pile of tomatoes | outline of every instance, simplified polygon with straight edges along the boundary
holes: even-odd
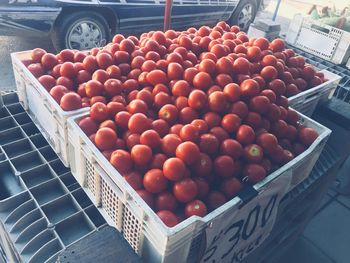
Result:
[[[94,48],[89,52],[63,50],[57,56],[40,49],[34,49],[31,61],[27,62],[28,68],[37,78],[64,110],[72,110],[91,105],[89,116],[80,120],[79,125],[97,147],[125,179],[170,228],[192,215],[203,216],[232,199],[246,184],[254,184],[265,178],[267,174],[285,164],[304,151],[318,136],[317,132],[300,124],[298,113],[288,107],[288,97],[325,82],[323,74],[306,64],[303,57],[295,55],[292,49],[285,49],[284,40],[276,39],[271,42],[264,38],[250,38],[236,26],[229,27],[225,22],[220,22],[214,27],[190,28],[186,31],[178,32],[172,30],[143,33],[139,39],[133,36],[127,38],[117,34],[111,43],[101,49]]]

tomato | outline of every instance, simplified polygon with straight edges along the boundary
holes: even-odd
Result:
[[[91,80],[86,83],[85,88],[87,96],[91,98],[91,97],[103,95],[104,88],[103,83],[102,85],[99,81],[93,80]]]
[[[213,155],[217,153],[219,148],[219,142],[218,138],[215,135],[208,133],[200,136],[199,145],[200,151],[209,155]]]
[[[294,143],[292,146],[293,152],[295,155],[296,156],[302,153],[306,150],[306,148],[303,144],[299,143]]]
[[[141,70],[147,72],[151,72],[151,71],[156,69],[157,67],[156,63],[152,60],[147,60],[142,64],[141,69]]]
[[[287,117],[286,119],[288,123],[295,126],[300,119],[299,115],[298,114],[295,110],[292,109],[288,109],[287,112]]]
[[[240,92],[241,96],[243,96],[247,98],[250,98],[256,96],[260,93],[260,88],[258,82],[252,79],[247,79],[243,81],[240,86]]]
[[[77,73],[76,78],[78,83],[81,84],[79,83],[84,83],[90,80],[91,80],[92,76],[91,75],[88,71],[84,70],[79,70]]]
[[[77,94],[73,92],[69,92],[65,94],[64,94],[61,99],[60,101],[60,105],[63,110],[68,111],[76,110],[82,108],[82,102],[81,97]]]
[[[193,84],[195,88],[202,90],[206,90],[211,86],[213,82],[211,77],[208,73],[204,72],[198,72],[193,78]]]
[[[179,97],[177,97],[175,101],[175,105],[180,112],[183,108],[190,106],[188,105],[188,101],[187,97],[181,96]]]
[[[162,169],[163,167],[164,162],[167,160],[167,156],[165,154],[161,153],[158,153],[153,156],[150,164],[150,168],[157,169]]]
[[[127,129],[128,127],[128,123],[131,116],[131,114],[130,113],[123,110],[116,113],[114,119],[117,126],[123,129]],[[110,114],[111,110],[109,108],[111,103],[114,103],[122,105],[122,104],[114,102],[110,102],[110,103],[108,103],[107,107]]]
[[[300,93],[300,91],[296,85],[294,84],[289,84],[286,86],[286,90],[285,95],[288,97],[290,97],[295,95],[299,93]]]
[[[207,197],[207,196],[209,192],[209,185],[208,181],[204,178],[200,177],[193,178],[193,179],[197,185],[198,191],[198,198],[203,198]]]
[[[131,152],[131,157],[133,161],[136,165],[142,166],[147,164],[151,161],[152,155],[152,150],[149,146],[145,145],[136,145],[132,147]]]
[[[235,83],[229,83],[224,87],[223,92],[226,97],[227,100],[232,103],[239,101],[240,97],[240,86]]]
[[[185,141],[187,142],[183,142],[177,146],[176,151],[176,157],[180,158],[182,160],[187,164],[190,165],[194,163],[199,159],[200,155],[199,147],[194,143],[193,142]]]
[[[277,58],[273,55],[266,55],[266,57],[265,55],[261,61],[261,64],[263,67],[270,66],[276,67],[277,63]]]
[[[68,78],[74,78],[76,75],[76,73],[74,65],[72,62],[65,62],[61,65],[60,70],[60,75]]]
[[[299,140],[306,146],[310,146],[318,137],[318,133],[312,128],[301,128],[299,131],[298,136]]]
[[[250,68],[250,62],[246,59],[242,57],[240,57],[235,60],[233,64],[233,69],[236,74],[249,74]]]
[[[195,174],[196,175],[202,177],[206,177],[210,176],[212,171],[213,165],[211,158],[206,154],[204,153],[200,153],[200,157],[199,158],[192,166],[193,171]]]
[[[43,75],[44,75],[44,69],[41,65],[40,63],[35,63],[37,64],[31,64],[27,67],[28,69],[34,77],[38,78]]]
[[[236,131],[239,127],[241,123],[241,119],[235,114],[231,113],[229,114],[227,114],[222,118],[221,125],[227,132],[232,133]]]
[[[227,109],[228,103],[226,97],[224,93],[220,91],[216,91],[212,93],[211,93],[208,98],[208,102],[210,110],[211,110],[218,113],[223,112]]]
[[[306,66],[302,69],[301,74],[302,78],[303,78],[307,81],[311,80],[315,75],[316,73],[315,69],[312,66],[308,65],[310,66]]]
[[[31,54],[31,58],[33,62],[38,63],[40,62],[42,58],[47,52],[43,49],[40,48],[36,48],[32,50]]]
[[[194,76],[196,76],[199,71],[197,68],[191,67],[186,69],[185,70],[183,75],[183,79],[187,81],[189,83],[193,83]]]
[[[179,80],[178,82],[177,80],[172,88],[172,93],[173,95],[178,97],[181,96],[188,96],[190,94],[191,90],[191,88],[188,82],[184,80]],[[181,75],[179,78],[180,78],[183,76]]]
[[[157,109],[159,109],[168,104],[171,104],[171,99],[170,95],[162,91],[163,92],[160,92],[154,96],[154,104]]]
[[[242,101],[238,101],[234,103],[233,103],[230,111],[238,116],[242,119],[243,119],[247,116],[248,112],[248,108],[247,104]]]
[[[154,120],[152,123],[152,129],[153,129],[158,133],[160,137],[164,137],[167,133],[168,135],[169,127],[169,126],[167,122],[161,119],[157,119],[159,120]]]
[[[261,49],[257,46],[251,46],[253,47],[248,47],[247,51],[246,55],[247,54],[248,59],[252,62],[256,62],[260,61],[261,55]]]
[[[188,124],[192,122],[193,120],[198,118],[199,117],[197,112],[193,109],[189,107],[185,107],[180,111],[179,116],[180,123],[184,124]]]
[[[221,206],[227,202],[225,195],[220,192],[216,191],[211,191],[208,195],[206,202],[207,206],[208,207],[210,211],[212,211]]]
[[[228,58],[226,57],[222,57],[216,62],[215,69],[217,73],[232,74],[233,70],[233,65],[232,61]]]
[[[221,87],[222,88],[223,88],[227,85],[233,82],[233,80],[230,75],[221,73],[222,74],[218,74],[215,79],[215,84]]]
[[[131,132],[141,134],[150,127],[150,123],[148,120],[148,119],[145,114],[141,113],[135,113],[137,114],[133,114],[129,119],[128,124],[128,128]]]
[[[173,124],[177,120],[178,116],[179,115],[178,110],[174,105],[168,104],[160,108],[158,115],[159,118],[164,120],[169,124]]]
[[[231,199],[237,195],[238,193],[243,187],[242,183],[237,179],[237,178],[234,177],[230,178],[224,179],[220,186],[220,191],[229,199]]]
[[[279,106],[275,105],[277,104],[271,103],[269,107],[269,109],[267,113],[267,116],[270,121],[278,121],[276,120],[280,119],[281,112]]]
[[[216,66],[214,61],[210,59],[203,59],[199,64],[198,70],[201,72],[205,72],[211,75],[212,74],[215,72],[215,68]]]
[[[130,150],[136,145],[140,144],[140,136],[139,134],[135,134],[127,133],[127,132],[123,134],[123,137],[126,142],[126,145],[129,150]]]
[[[56,82],[56,85],[61,85],[66,87],[67,89],[72,90],[73,90],[74,87],[73,86],[74,84],[72,80],[66,77],[59,77]]]
[[[68,62],[73,62],[74,60],[75,51],[67,49],[65,49],[61,51],[58,56],[59,56],[59,57],[63,62],[70,61]]]
[[[86,117],[82,119],[81,119],[78,124],[79,126],[87,136],[89,136],[97,132],[98,128],[98,124],[90,117]]]
[[[163,173],[166,178],[171,181],[179,181],[184,177],[186,169],[186,167],[184,163],[181,159],[177,158],[170,158],[166,160],[163,165]]]
[[[119,149],[114,151],[113,152],[111,156],[110,161],[110,162],[115,168],[119,172],[122,174],[125,174],[132,170],[133,165],[133,161],[132,161],[130,153],[124,150]]]
[[[311,87],[315,87],[320,85],[322,84],[322,80],[317,76],[314,76],[310,81],[310,83],[309,81]]]
[[[146,190],[152,193],[158,193],[162,192],[166,189],[168,185],[168,181],[165,177],[161,169],[151,169],[145,174],[143,180],[143,184]]]
[[[189,95],[188,99],[188,103],[190,107],[196,110],[202,110],[206,107],[208,102],[208,98],[206,94],[201,90],[193,90]]]
[[[250,144],[254,142],[255,137],[255,133],[253,129],[250,126],[246,125],[241,125],[238,129],[236,133],[236,137],[237,141],[244,145]]]
[[[147,130],[141,134],[140,139],[141,144],[147,145],[153,149],[157,148],[160,145],[161,141],[159,134],[154,130]]]
[[[243,153],[243,148],[241,144],[237,141],[233,139],[226,139],[222,141],[220,147],[220,153],[223,155],[227,155],[233,158],[234,159],[238,159]]]
[[[107,120],[109,116],[109,113],[107,107],[104,103],[100,102],[96,102],[90,109],[90,117],[95,120],[95,121],[100,122]]]
[[[198,141],[199,137],[199,132],[197,127],[191,124],[187,124],[180,128],[180,130],[179,135],[183,142],[184,141],[190,141],[194,142]]]
[[[307,89],[307,83],[304,79],[300,78],[296,78],[295,81],[295,83],[299,90],[303,91]]]
[[[171,80],[178,80],[182,78],[184,72],[183,68],[179,63],[173,62],[171,63],[169,63],[167,71],[168,77]]]
[[[168,156],[175,156],[177,147],[182,143],[182,141],[178,135],[172,134],[168,134],[164,136],[161,142],[161,147],[163,152]]]
[[[168,192],[162,192],[157,195],[155,199],[155,205],[156,211],[165,210],[172,211],[172,213],[176,209],[178,204],[176,199],[172,193]]]
[[[113,149],[116,145],[117,135],[115,131],[109,128],[100,128],[96,133],[95,139],[95,143],[97,147],[101,150],[108,150]]]
[[[131,114],[140,113],[147,114],[148,110],[148,108],[147,104],[143,101],[139,99],[134,99],[128,104],[127,109]]]
[[[276,101],[276,95],[273,91],[269,89],[264,89],[266,90],[261,91],[260,95],[265,96],[268,98],[271,103],[275,103]]]
[[[234,172],[234,161],[230,156],[226,155],[220,155],[222,156],[218,156],[214,161],[214,170],[217,175],[221,177],[228,177],[233,176]]]
[[[195,216],[204,217],[207,213],[208,212],[206,206],[202,201],[198,200],[194,200],[186,204],[185,209],[185,214],[187,218],[193,216]]]
[[[39,77],[38,80],[47,91],[50,91],[55,85],[56,87],[56,79],[50,75],[43,75]]]
[[[243,169],[243,176],[245,176],[247,178],[248,182],[255,183],[256,183],[262,180],[266,177],[266,172],[265,168],[261,165],[257,164],[247,164]]]
[[[284,138],[284,137],[288,131],[288,127],[287,123],[283,120],[279,119],[281,120],[278,120],[272,124],[271,128],[273,132],[277,138]]]
[[[269,47],[269,42],[266,38],[262,37],[259,37],[261,38],[257,38],[254,42],[253,45],[258,47],[262,50],[267,50]]]
[[[210,48],[210,52],[214,54],[215,54],[215,55],[218,59],[227,55],[227,50],[224,45],[220,44],[216,44],[214,45]]]
[[[270,100],[265,96],[255,96],[257,97],[253,97],[249,102],[249,106],[250,110],[257,112],[262,114],[268,111],[270,103]]]
[[[275,67],[271,66],[267,66],[265,67],[261,70],[260,75],[265,79],[263,80],[269,81],[277,78],[278,74],[278,73]]]
[[[257,144],[261,146],[266,153],[271,153],[276,150],[278,143],[276,136],[270,133],[263,133],[259,135],[258,135],[256,139]]]
[[[268,85],[269,89],[271,89],[277,95],[275,96],[280,96],[284,94],[286,91],[286,86],[284,82],[282,80],[278,79],[273,79]]]
[[[187,203],[195,199],[198,193],[198,189],[197,185],[192,179],[188,178],[185,178],[180,181],[176,182],[173,186],[173,193],[176,199],[181,202],[183,203]]]
[[[143,188],[143,184],[142,186],[143,181],[142,177],[140,173],[135,171],[133,171],[128,173],[123,176],[124,178],[128,183],[134,190],[139,190]]]
[[[179,222],[179,221],[175,214],[170,211],[166,210],[162,210],[157,212],[158,217],[162,220],[165,225],[169,227],[173,227],[177,225]]]
[[[192,121],[191,124],[195,126],[196,127],[197,127],[199,134],[200,135],[205,133],[208,132],[208,127],[207,123],[204,120],[200,119],[196,119]]]
[[[51,69],[58,64],[58,60],[56,56],[50,53],[46,53],[42,55],[41,60],[40,60],[43,67],[48,70]],[[35,59],[39,59],[39,58],[41,54],[39,56],[35,55]],[[39,62],[38,60],[37,62]]]
[[[110,128],[116,132],[117,132],[117,128],[115,122],[111,120],[106,120],[102,122],[99,126],[99,128],[107,127]]]
[[[279,52],[283,51],[285,47],[285,43],[282,39],[278,38],[276,39],[275,39],[271,42],[270,47],[272,48],[273,52]]]
[[[251,144],[244,147],[244,156],[245,160],[249,163],[258,163],[262,161],[263,157],[263,150],[259,145],[255,144]]]

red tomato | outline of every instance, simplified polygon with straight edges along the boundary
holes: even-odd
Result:
[[[169,227],[173,227],[177,225],[179,222],[179,221],[176,215],[170,211],[166,210],[162,210],[157,212],[158,217],[162,220],[165,225]]]
[[[198,189],[197,185],[193,180],[189,178],[185,178],[180,181],[176,182],[173,186],[173,193],[176,199],[181,202],[183,203],[187,203],[195,199],[198,193]]]
[[[208,98],[208,102],[210,110],[220,113],[220,112],[224,112],[228,105],[226,97],[224,93],[220,91],[216,91],[212,93],[211,93]]]
[[[95,139],[95,143],[97,147],[101,150],[108,150],[113,149],[116,145],[117,135],[115,131],[109,128],[100,128],[96,133]]]
[[[58,60],[56,56],[50,53],[47,53],[42,55],[41,60],[40,60],[43,67],[48,70],[51,69],[58,64]],[[39,58],[41,54],[39,55],[35,55],[35,59],[39,59]],[[38,60],[37,62],[39,62]]]
[[[169,127],[169,126],[167,122],[161,119],[157,119],[159,120],[154,120],[152,123],[152,128],[161,136],[159,137],[164,137],[167,133],[168,135]]]
[[[163,92],[160,92],[154,96],[154,106],[158,109],[159,109],[168,104],[171,104],[171,99],[170,95],[162,91]]]
[[[193,78],[193,84],[195,88],[203,90],[207,90],[212,84],[213,82],[211,77],[208,73],[204,72],[198,72]]]
[[[180,123],[184,124],[188,124],[192,122],[195,119],[199,118],[198,113],[193,109],[189,107],[185,107],[180,111],[179,116]]]
[[[206,154],[204,153],[200,153],[200,156],[199,160],[194,163],[192,167],[195,174],[196,175],[202,177],[206,177],[210,176],[212,171],[213,165],[211,158]]]
[[[198,141],[199,137],[199,132],[197,127],[191,124],[185,124],[181,129],[179,135],[183,142],[184,141],[190,141],[194,142]]]
[[[264,167],[258,164],[247,164],[243,169],[243,176],[247,177],[247,180],[252,183],[256,183],[262,180],[266,177],[266,171]]]
[[[56,87],[56,79],[50,75],[43,75],[38,78],[39,81],[47,91],[50,91],[55,85]]]
[[[177,80],[172,88],[172,93],[173,95],[178,97],[181,96],[188,96],[191,91],[191,88],[188,82],[184,80],[179,80],[178,82]],[[182,74],[181,76],[178,78],[182,78]]]
[[[260,61],[261,55],[261,49],[257,46],[251,46],[253,47],[248,47],[247,51],[246,55],[247,54],[248,59],[252,62],[256,62]]]
[[[309,146],[318,138],[318,133],[312,128],[301,128],[299,131],[298,136],[299,140],[306,146],[308,147]]]
[[[196,119],[191,122],[191,124],[192,124],[197,127],[199,134],[200,135],[208,132],[208,128],[209,129],[207,124],[204,120],[200,119]]]
[[[40,62],[42,58],[47,52],[43,49],[40,48],[36,48],[32,50],[31,54],[31,58],[33,62],[38,63]]]
[[[172,211],[173,213],[176,209],[178,205],[177,201],[173,194],[169,192],[162,192],[157,195],[155,199],[155,205],[156,211],[165,210]]]
[[[177,181],[181,180],[184,176],[185,175],[186,167],[184,163],[181,159],[177,158],[170,158],[166,160],[163,165],[163,173],[166,178],[171,181]]]
[[[177,147],[182,143],[182,142],[179,136],[174,134],[166,134],[162,140],[161,145],[162,150],[166,155],[171,156],[175,156]]]
[[[86,95],[91,98],[91,97],[103,95],[104,87],[99,81],[93,80],[91,80],[87,82],[85,86]]]
[[[152,157],[152,150],[149,146],[145,145],[136,145],[132,147],[131,152],[131,157],[133,161],[136,165],[143,166],[147,164],[151,161]]]
[[[223,194],[229,199],[231,199],[236,196],[243,186],[242,184],[237,178],[233,177],[231,178],[224,179],[220,186],[220,189]]]
[[[269,48],[269,42],[266,38],[260,37],[261,38],[257,38],[254,42],[253,45],[258,47],[262,50],[265,50]]]
[[[228,177],[233,176],[234,172],[234,161],[230,156],[226,155],[221,155],[214,160],[214,170],[217,175],[223,177]]]
[[[208,207],[210,211],[212,211],[219,207],[227,202],[227,200],[225,196],[221,192],[215,191],[211,191],[208,196],[206,201],[207,207]]]
[[[121,174],[125,174],[130,171],[131,171],[133,164],[133,162],[130,155],[127,151],[118,149],[118,150],[113,151],[112,155],[111,156],[110,162]]]
[[[174,62],[170,63],[169,64],[167,70],[168,78],[171,80],[178,80],[182,78],[184,71],[183,67],[178,63]]]
[[[240,57],[235,60],[233,64],[233,69],[236,74],[249,74],[250,66],[250,62],[246,59],[242,57]]]
[[[128,127],[131,132],[141,134],[150,127],[150,123],[148,120],[148,119],[145,114],[141,113],[135,113],[137,114],[133,114],[129,119],[128,123]]]
[[[178,145],[176,149],[176,157],[180,158],[182,160],[187,164],[190,165],[194,163],[199,159],[200,155],[199,147],[195,144],[192,142],[186,141],[188,142],[184,142]]]
[[[198,70],[201,72],[205,72],[209,74],[213,74],[215,71],[215,62],[213,60],[209,59],[203,59],[199,64]]]
[[[174,105],[168,104],[166,105],[165,105],[160,109],[158,114],[159,118],[165,120],[167,123],[172,124],[177,120],[178,116],[178,110]]]
[[[245,160],[249,163],[258,163],[262,161],[263,157],[263,149],[258,145],[254,144],[250,144],[250,145],[245,146],[244,151],[244,156]]]
[[[241,119],[235,114],[231,113],[229,114],[227,114],[222,118],[221,125],[227,132],[231,133],[236,132],[239,127],[241,123]]]
[[[109,116],[109,113],[107,107],[104,103],[100,102],[96,102],[90,109],[90,117],[98,122],[101,122],[107,120]]]
[[[152,193],[158,193],[162,192],[166,189],[168,185],[168,181],[165,177],[161,169],[151,169],[145,174],[143,180],[143,184],[146,190]]]
[[[267,66],[265,67],[261,70],[260,75],[265,79],[263,80],[269,81],[277,78],[278,74],[278,73],[275,67],[271,66]]]
[[[199,90],[193,90],[189,95],[188,99],[188,103],[190,107],[196,110],[200,110],[204,109],[207,105],[208,101],[208,97],[207,96],[203,91]]]
[[[60,105],[63,110],[68,111],[76,110],[82,108],[82,102],[81,97],[77,94],[73,92],[69,92],[65,94],[64,94],[61,99],[60,101]]]
[[[270,103],[270,100],[265,96],[255,96],[257,97],[253,97],[249,102],[249,106],[250,110],[254,111],[258,113],[262,114],[268,111]]]
[[[193,179],[197,185],[198,191],[198,198],[206,198],[209,192],[209,185],[208,181],[204,178],[200,177],[193,178]]]
[[[229,102],[233,103],[238,101],[240,98],[240,86],[235,83],[228,83],[224,88],[223,92]]]
[[[238,129],[236,133],[236,138],[241,144],[245,145],[253,143],[255,138],[255,133],[254,131],[250,126],[246,125],[241,125]]]
[[[38,78],[43,75],[44,75],[44,70],[40,63],[34,63],[36,64],[31,64],[27,67],[30,72],[34,75],[34,77]]]
[[[157,169],[162,169],[163,167],[164,162],[167,160],[167,156],[165,154],[161,153],[158,153],[153,156],[150,164],[150,168]]]
[[[207,214],[207,210],[206,206],[202,201],[198,200],[194,200],[186,204],[185,211],[186,218],[187,217],[196,216],[203,217]]]
[[[215,135],[207,133],[200,136],[199,145],[200,151],[209,155],[213,155],[217,153],[219,148],[219,141]]]
[[[247,116],[248,112],[248,106],[242,101],[238,101],[234,103],[233,103],[231,107],[231,113],[233,113],[240,117],[242,119],[243,119]]]
[[[220,147],[220,153],[223,155],[227,155],[233,158],[234,159],[238,159],[243,153],[243,148],[241,144],[237,141],[233,139],[226,139],[222,141]]]
[[[221,73],[222,74],[218,74],[215,79],[215,84],[216,84],[222,88],[223,88],[227,85],[233,82],[233,80],[230,75]]]
[[[260,93],[260,88],[258,82],[252,79],[247,79],[243,81],[240,86],[240,94],[245,97],[250,98],[256,96]]]
[[[277,148],[278,142],[277,137],[270,133],[263,133],[259,135],[258,135],[256,139],[257,144],[261,146],[266,153],[272,153]]]
[[[87,136],[89,136],[97,132],[98,128],[98,124],[90,117],[86,117],[82,119],[81,119],[78,124],[79,126],[84,132]]]

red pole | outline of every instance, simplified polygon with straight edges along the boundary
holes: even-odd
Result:
[[[166,0],[165,10],[164,19],[164,31],[166,31],[170,28],[171,16],[172,5],[173,1],[171,0]]]

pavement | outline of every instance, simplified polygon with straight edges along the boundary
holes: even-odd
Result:
[[[278,263],[350,263],[350,196],[342,195],[331,189],[324,198],[320,209],[308,225],[301,237],[288,251],[283,257],[279,259]],[[53,52],[53,48],[49,37],[43,37],[28,38],[20,37],[6,37],[0,36],[0,90],[14,89],[15,85],[11,65],[10,53],[15,52],[32,49],[36,47],[40,47]],[[276,21],[281,24],[282,34],[286,33],[290,21],[293,17],[295,13],[306,13],[313,3],[320,5],[326,5],[333,1],[311,1],[301,0],[297,1],[285,0],[280,5],[279,14]],[[257,15],[257,19],[264,18],[271,18],[277,3],[275,0],[270,2],[269,6]],[[350,158],[342,171],[340,176],[349,178],[350,164]],[[336,1],[340,3],[345,1]]]

